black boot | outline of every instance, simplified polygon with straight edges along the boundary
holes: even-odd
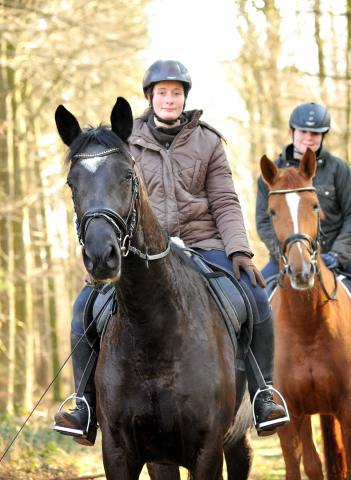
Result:
[[[254,420],[258,435],[263,436],[271,435],[277,432],[277,427],[281,426],[289,420],[284,408],[276,403],[273,399],[273,391],[268,389],[263,391],[255,396],[259,389],[257,381],[251,366],[247,359],[246,364],[248,384],[251,402],[255,401],[253,407],[255,416]],[[272,309],[269,317],[262,322],[254,324],[253,333],[251,344],[251,349],[260,369],[267,386],[268,387],[273,385],[274,362],[275,336],[275,329]],[[276,422],[279,418],[281,421]]]
[[[66,435],[74,436],[74,441],[82,445],[89,446],[93,446],[95,442],[98,427],[96,415],[96,394],[94,378],[96,361],[89,377],[84,392],[85,401],[82,399],[76,399],[76,407],[71,413],[60,411],[56,413],[54,429],[60,433]],[[72,351],[79,342],[79,344],[72,355],[73,368],[75,387],[77,392],[86,367],[89,361],[92,352],[91,348],[87,342],[86,337],[71,330],[71,343]],[[90,411],[90,424],[89,421],[89,409]]]

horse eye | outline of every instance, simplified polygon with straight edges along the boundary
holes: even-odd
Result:
[[[315,203],[313,206],[313,211],[315,212],[319,211],[319,207],[320,208],[318,203]]]
[[[277,215],[276,211],[274,209],[270,209],[269,213],[274,217],[278,216]]]
[[[128,180],[131,180],[133,176],[133,173],[132,172],[128,172],[126,176],[127,181]]]

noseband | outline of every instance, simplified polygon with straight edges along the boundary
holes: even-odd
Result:
[[[318,275],[319,281],[323,291],[327,298],[326,302],[336,300],[336,296],[338,288],[338,285],[335,272],[332,270],[334,277],[335,287],[332,296],[329,295],[325,288],[320,269],[317,260],[317,255],[320,243],[320,235],[321,231],[320,220],[320,215],[318,210],[318,225],[316,237],[313,239],[308,235],[301,233],[295,233],[288,236],[282,244],[278,239],[274,227],[272,215],[271,211],[269,214],[270,222],[273,234],[274,241],[280,256],[283,262],[283,267],[280,273],[278,282],[279,286],[285,289],[283,284],[284,278],[289,266],[288,259],[293,244],[300,243],[305,247],[310,255],[312,264],[314,271]],[[278,190],[269,191],[268,196],[276,194],[282,194],[306,191],[316,191],[315,187],[299,187],[301,188]]]
[[[139,217],[139,210],[141,205],[140,196],[140,185],[138,176],[135,170],[135,160],[131,153],[127,151],[126,152],[133,162],[132,197],[128,214],[125,221],[117,212],[111,209],[103,207],[97,207],[89,209],[83,216],[80,222],[76,215],[76,230],[79,243],[84,246],[85,239],[87,230],[91,221],[96,218],[103,218],[112,226],[115,232],[119,245],[121,245],[121,230],[124,236],[121,248],[122,256],[126,257],[130,251],[134,254],[145,260],[148,269],[148,261],[155,260],[165,257],[170,252],[170,243],[168,243],[166,250],[160,254],[152,255],[147,254],[148,246],[145,254],[131,245],[134,229],[137,228]],[[120,148],[113,148],[105,151],[91,154],[84,153],[75,155],[75,157],[88,158],[111,154],[115,152],[119,152]],[[73,192],[72,197],[74,210],[77,216]]]

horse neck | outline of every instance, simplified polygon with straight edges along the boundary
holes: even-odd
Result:
[[[171,283],[177,283],[182,280],[175,277],[175,268],[180,261],[176,255],[171,252],[167,256],[161,259],[149,261],[149,267],[147,268],[145,260],[130,252],[123,260],[121,278],[116,284],[118,303],[122,306],[127,318],[132,321],[133,318],[137,324],[156,321],[157,314],[159,305],[165,302],[165,298],[171,297]],[[149,256],[165,252],[168,244],[168,239],[159,224],[152,209],[145,190],[141,184],[141,205],[139,209],[139,225],[132,240],[131,245],[143,253],[147,252]],[[170,298],[170,310],[173,306],[172,301],[177,303],[177,298]],[[167,321],[167,315],[164,316]]]
[[[301,291],[293,289],[287,276],[284,279],[284,286],[286,290],[279,289],[281,300],[281,307],[287,311],[293,318],[293,325],[303,327],[303,336],[309,329],[314,332],[317,327],[320,328],[324,322],[328,329],[328,319],[330,316],[330,311],[333,307],[334,302],[330,301],[326,302],[327,298],[322,289],[317,273],[316,272],[313,287],[307,290]],[[333,274],[324,264],[319,257],[319,264],[324,285],[327,292],[331,297],[335,287]]]

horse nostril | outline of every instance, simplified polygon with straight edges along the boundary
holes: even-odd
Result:
[[[296,279],[296,277],[293,272],[292,269],[291,264],[288,264],[287,269],[287,273],[289,277],[289,278]]]
[[[88,271],[91,271],[93,268],[93,262],[87,251],[86,247],[83,247],[83,261],[85,266]]]
[[[119,259],[119,257],[116,246],[112,244],[111,244],[109,248],[106,253],[106,263],[111,269],[115,269],[118,265]]]
[[[315,271],[315,267],[313,263],[311,261],[310,265],[309,276],[310,279],[313,275],[314,277]]]

